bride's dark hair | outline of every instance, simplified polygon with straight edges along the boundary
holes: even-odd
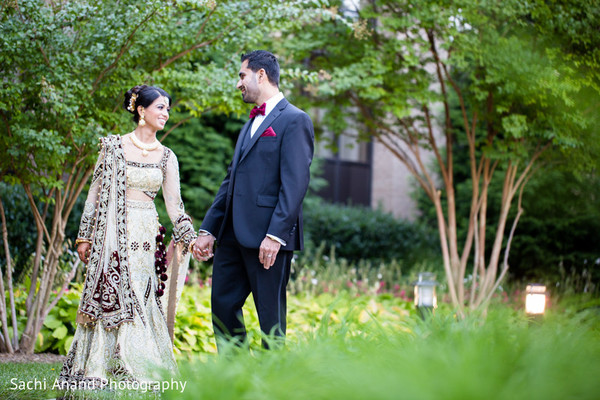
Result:
[[[147,107],[155,101],[158,97],[163,96],[168,97],[170,106],[172,102],[171,96],[164,90],[158,87],[145,85],[139,85],[132,88],[125,93],[123,105],[124,109],[133,114],[133,121],[137,123],[140,118],[137,108],[138,106]],[[136,96],[132,99],[133,94]]]

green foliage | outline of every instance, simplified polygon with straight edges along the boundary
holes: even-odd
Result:
[[[325,242],[325,248],[334,247],[337,256],[356,262],[360,260],[386,261],[395,260],[401,261],[406,265],[410,265],[420,259],[437,257],[439,239],[434,236],[426,233],[419,224],[398,220],[391,215],[380,210],[373,210],[365,207],[349,206],[321,203],[314,207],[306,208],[304,214],[305,239],[317,245]]]
[[[597,239],[600,235],[600,178],[594,175],[578,177],[572,173],[558,170],[542,170],[530,182],[530,191],[524,195],[523,203],[524,213],[511,249],[510,263],[512,274],[517,278],[540,279],[553,283],[565,283],[565,275],[578,274],[588,275],[591,280],[597,284],[600,280],[600,245]]]
[[[399,312],[403,315],[416,312],[408,297],[382,293],[378,290],[368,290],[357,292],[347,288],[346,282],[341,282],[339,287],[329,293],[294,292],[288,299],[288,333],[293,339],[316,329],[324,317],[332,320],[331,329],[338,329],[340,322],[351,316],[356,320],[352,324],[358,328],[371,322],[371,317],[363,312],[364,310],[381,316],[383,324],[396,320],[399,316],[394,314]],[[210,280],[184,286],[181,299],[178,305],[176,322],[174,328],[174,340],[176,356],[182,358],[200,354],[215,353],[216,349],[212,325],[210,305]],[[36,345],[36,352],[49,352],[66,355],[68,351],[76,328],[75,322],[82,286],[78,284],[72,284],[71,288],[59,301],[49,314],[39,335]],[[249,332],[249,341],[253,347],[261,347],[261,337],[257,313],[251,296],[244,307],[245,319]],[[17,301],[20,305],[25,301],[26,291],[17,290]],[[26,323],[25,316],[22,312],[19,316],[19,325]],[[331,303],[335,299],[331,296],[336,296],[334,308]],[[358,294],[363,295],[361,299],[356,298]],[[375,298],[378,304],[373,303]]]
[[[390,295],[372,295],[356,296],[344,291],[337,294],[323,293],[314,296],[306,293],[300,293],[288,296],[287,338],[294,342],[302,339],[320,330],[332,332],[343,331],[350,327],[358,332],[371,326],[387,326],[392,330],[398,328],[394,325],[410,315],[415,316],[416,312],[412,303],[403,298]],[[211,353],[216,353],[216,345],[212,329],[211,315],[209,303],[210,287],[196,288],[186,287],[178,310],[175,331],[176,356],[180,359],[192,360],[199,356],[202,360],[208,360]],[[262,337],[260,330],[258,315],[251,295],[244,306],[244,318],[247,329],[249,346],[256,350],[260,349]]]
[[[359,8],[353,31],[337,21],[291,35],[280,45],[316,70],[324,71],[306,92],[311,95],[307,102],[328,109],[320,122],[335,133],[343,131],[349,118],[365,125],[362,135],[391,133],[407,140],[410,133],[415,136],[409,140],[426,139],[425,119],[412,111],[444,99],[443,94],[431,88],[439,83],[430,51],[432,41],[438,48],[439,56],[455,79],[460,76],[459,83],[470,113],[477,112],[482,125],[477,131],[477,147],[495,160],[527,159],[537,144],[552,141],[559,157],[567,148],[574,166],[579,161],[579,169],[597,166],[590,156],[597,147],[598,123],[596,110],[600,91],[597,60],[586,51],[597,52],[596,39],[590,36],[598,22],[598,7],[586,0],[548,5],[538,2],[507,1],[501,4],[475,1],[447,2],[427,1],[414,8],[410,2],[393,0]],[[367,32],[359,30],[360,20],[374,21]],[[444,126],[444,115],[433,115],[434,122]],[[441,70],[447,93],[451,93],[452,86]],[[586,12],[567,5],[580,3]],[[488,136],[493,131],[499,132],[498,136]],[[406,126],[413,128],[410,132],[403,131]]]
[[[68,291],[61,297],[56,306],[51,310],[46,319],[41,330],[37,336],[35,351],[62,354],[66,354],[70,347],[76,327],[75,323],[82,286],[79,284],[74,283]],[[25,302],[27,295],[27,290],[25,285],[15,288],[15,300],[17,315],[17,322],[18,332],[22,331],[27,321],[27,316],[25,310]],[[12,330],[10,327],[9,331],[12,338]],[[50,298],[53,300],[56,293]]]
[[[44,321],[44,326],[38,335],[38,339],[36,343],[36,352],[52,352],[65,355],[70,348],[76,327],[75,323],[82,289],[82,285],[78,284],[73,284],[69,290],[64,294],[58,302],[56,307],[52,308],[50,312]]]
[[[177,316],[174,328],[174,345],[176,354],[180,355],[188,355],[202,353],[212,353],[216,352],[216,346],[214,339],[212,324],[210,304],[210,297],[206,289],[200,289],[195,287],[185,286],[183,291],[182,296],[177,308]]]
[[[167,398],[199,398],[330,399],[384,399],[411,398],[427,399],[448,398],[474,399],[483,398],[506,399],[561,399],[566,398],[595,399],[600,386],[594,374],[600,363],[600,347],[597,335],[590,330],[589,324],[574,319],[552,318],[540,325],[530,324],[522,316],[503,310],[491,312],[486,321],[476,318],[458,322],[450,315],[441,313],[425,322],[404,318],[395,324],[396,331],[392,333],[375,324],[357,331],[347,326],[333,332],[323,329],[298,341],[289,341],[286,350],[248,353],[232,351],[227,357],[210,358],[204,362],[182,363],[181,370],[190,387],[183,393],[168,393]]]
[[[198,226],[212,202],[226,173],[227,167],[232,158],[235,141],[243,123],[239,120],[229,119],[224,116],[208,115],[201,119],[195,118],[177,128],[177,132],[166,137],[162,142],[178,156],[181,190],[181,194],[188,214],[196,221]],[[163,199],[160,194],[155,201],[161,220],[171,233],[169,218],[164,207]]]
[[[25,194],[20,187],[11,186],[4,182],[0,182],[0,189],[2,200],[5,210],[11,210],[6,213],[8,241],[11,245],[10,249],[14,271],[14,275],[18,276],[29,260],[35,248],[35,232],[31,230],[34,223],[30,208]],[[2,242],[0,249],[0,267],[5,272],[6,260],[5,249]]]
[[[335,247],[326,248],[325,241],[317,248],[309,247],[294,257],[292,264],[290,281],[288,285],[288,292],[292,295],[305,295],[318,296],[324,294],[330,294],[335,296],[341,293],[356,296],[366,295],[373,296],[385,294],[411,301],[413,287],[419,273],[424,271],[431,272],[438,276],[443,276],[443,268],[436,259],[423,259],[411,264],[395,259],[387,262],[364,259],[353,261],[337,256]]]
[[[2,118],[0,148],[8,155],[0,161],[2,175],[15,176],[24,181],[41,183],[42,188],[59,187],[63,184],[56,174],[85,157],[89,166],[95,161],[93,152],[96,139],[109,133],[124,133],[130,129],[129,114],[121,110],[122,94],[135,84],[146,83],[158,84],[173,94],[176,100],[175,110],[189,110],[197,117],[209,109],[221,113],[242,112],[246,109],[235,88],[240,48],[257,46],[264,34],[277,26],[279,30],[309,19],[311,2],[299,1],[284,7],[272,7],[274,2],[263,0],[245,2],[177,1],[171,4],[155,0],[141,4],[131,1],[61,2],[57,4],[28,0],[17,3],[5,3],[2,16],[1,33],[4,50],[0,56],[0,70],[5,79],[0,84],[0,111]],[[260,23],[262,30],[253,29]]]
[[[388,263],[376,263],[365,260],[361,260],[357,262],[350,262],[346,259],[336,257],[335,247],[331,247],[329,251],[324,254],[325,244],[324,242],[316,250],[308,249],[301,253],[299,257],[294,258],[288,290],[292,294],[309,294],[314,296],[326,293],[336,295],[341,292],[346,292],[353,296],[364,295],[375,295],[385,293],[389,293],[406,299],[406,284],[410,285],[402,274],[401,264],[393,260]]]
[[[458,321],[452,311],[443,306],[428,318],[421,320],[410,303],[390,296],[359,296],[326,294],[319,296],[290,296],[288,313],[289,333],[285,347],[279,350],[261,351],[258,336],[251,344],[251,350],[228,349],[225,356],[213,354],[181,354],[178,362],[186,388],[184,392],[168,391],[163,395],[166,399],[229,398],[302,399],[397,399],[399,395],[409,398],[429,399],[446,398],[476,399],[483,398],[506,399],[595,399],[600,388],[596,373],[600,365],[600,341],[597,305],[582,311],[580,299],[566,299],[548,312],[544,320],[529,320],[522,312],[495,304],[484,319],[476,314]],[[50,390],[11,391],[10,379],[17,377],[24,380],[36,378],[52,383],[58,376],[61,365],[32,365],[4,364],[0,374],[0,395],[28,398],[49,398]],[[200,306],[195,315],[207,319],[208,289],[193,292],[187,287],[183,294],[189,305],[184,314],[194,313],[193,306]],[[259,328],[254,309],[248,306],[246,316],[251,333]],[[199,341],[211,341],[209,337],[200,334]],[[190,303],[190,294],[197,300]]]

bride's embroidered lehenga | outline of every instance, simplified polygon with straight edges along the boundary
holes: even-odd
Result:
[[[185,213],[181,199],[177,159],[170,149],[163,147],[143,157],[127,137],[109,136],[101,140],[102,148],[93,176],[81,221],[78,237],[92,242],[85,280],[77,318],[78,325],[58,382],[61,388],[102,388],[112,380],[124,380],[150,383],[159,379],[162,373],[176,373],[177,369],[167,323],[167,307],[172,314],[182,286],[189,261],[188,246],[196,237],[190,218]],[[161,187],[169,216],[173,224],[174,256],[168,272],[169,277],[174,269],[180,271],[177,282],[167,280],[164,295],[160,297],[162,287],[156,264],[164,245],[157,244],[160,226],[153,200]]]

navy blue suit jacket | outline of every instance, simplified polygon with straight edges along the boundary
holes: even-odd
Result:
[[[287,246],[282,246],[281,250],[301,250],[303,246],[302,203],[308,188],[310,176],[310,167],[314,150],[314,131],[312,121],[306,113],[291,104],[284,97],[267,116],[242,151],[243,138],[251,128],[252,119],[248,121],[242,129],[238,138],[233,159],[212,205],[204,218],[201,228],[215,235],[218,243],[222,236],[227,223],[226,219],[230,217],[237,241],[244,247],[258,249],[266,234],[271,234],[285,241]],[[261,136],[268,127],[272,128],[277,136]]]

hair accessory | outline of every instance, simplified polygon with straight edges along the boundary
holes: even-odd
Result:
[[[131,96],[127,110],[131,112],[134,112],[135,108],[135,103],[138,96],[137,94],[133,93]]]

